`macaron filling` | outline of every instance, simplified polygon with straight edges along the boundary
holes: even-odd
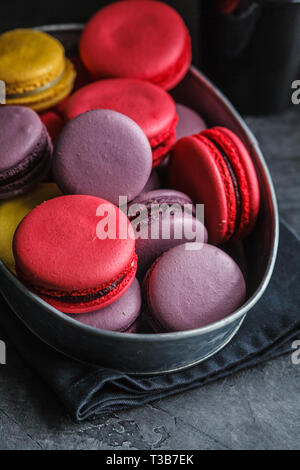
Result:
[[[32,152],[21,162],[17,165],[3,172],[0,176],[0,194],[4,194],[8,191],[24,186],[24,180],[29,183],[31,179],[36,180],[36,173],[42,173],[49,167],[49,157],[51,150],[51,144],[46,129],[43,127],[41,139],[36,145]]]
[[[176,140],[176,127],[178,120],[178,116],[176,115],[171,124],[169,128],[163,133],[159,136],[149,139],[153,154],[153,167],[157,166],[164,158],[168,154]]]
[[[19,268],[16,264],[16,271],[21,280],[31,288],[35,292],[50,303],[63,309],[64,305],[67,306],[68,304],[90,306],[100,305],[115,295],[125,287],[134,277],[137,266],[137,255],[135,254],[126,269],[121,273],[119,277],[108,283],[105,283],[95,288],[69,292],[49,289],[41,286],[33,285],[30,281],[26,281]]]
[[[229,240],[232,236],[236,228],[236,212],[237,201],[234,188],[233,182],[229,171],[225,161],[222,155],[218,150],[215,144],[210,139],[206,134],[206,131],[204,131],[199,134],[194,135],[193,138],[200,141],[204,146],[206,146],[211,155],[214,159],[215,163],[218,167],[218,171],[222,174],[224,183],[224,189],[228,203],[227,228],[224,240],[225,241]]]
[[[62,72],[59,76],[48,82],[38,87],[33,89],[31,88],[28,90],[21,93],[11,93],[6,95],[7,100],[8,99],[18,99],[20,98],[33,96],[47,90],[56,85],[61,81],[62,81],[65,75],[66,75],[67,69],[66,64]]]
[[[221,155],[224,161],[229,172],[230,176],[232,180],[235,196],[236,202],[236,212],[234,224],[234,228],[233,232],[231,236],[233,237],[237,232],[240,226],[241,218],[241,211],[242,199],[239,187],[237,175],[235,173],[233,166],[230,161],[225,151],[217,141],[211,136],[205,135],[206,138],[216,147],[218,151]]]

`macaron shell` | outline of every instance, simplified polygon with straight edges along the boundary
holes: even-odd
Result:
[[[158,189],[149,191],[142,193],[133,200],[129,207],[133,204],[145,204],[147,207],[152,204],[162,203],[175,204],[193,204],[192,199],[186,194],[180,191],[172,189]]]
[[[108,306],[99,310],[82,314],[74,314],[76,315],[69,314],[70,317],[84,324],[98,329],[122,332],[125,332],[134,325],[135,321],[136,321],[140,311],[142,302],[141,289],[138,280],[134,279],[131,285],[125,293],[117,300]]]
[[[204,138],[200,140],[195,136],[184,138],[177,142],[174,147],[172,152],[168,170],[168,177],[171,186],[188,194],[195,203],[204,203],[204,217],[205,225],[208,231],[208,237],[209,243],[216,244],[226,240],[229,228],[233,230],[236,203],[234,189],[229,172],[220,154],[214,151],[212,144]]]
[[[243,238],[249,234],[255,225],[259,209],[260,193],[256,172],[252,161],[248,151],[238,136],[226,128],[220,127],[215,127],[202,133],[202,135],[212,135],[215,141],[223,148],[227,155],[233,168],[239,184],[239,190],[241,195],[242,203],[241,219],[240,224],[235,235],[236,238]]]
[[[31,171],[22,176],[21,174],[13,181],[1,185],[0,199],[4,200],[16,197],[25,194],[36,186],[37,182],[44,181],[49,173],[51,166],[51,158],[50,160],[52,145],[48,135],[46,145],[44,150],[41,154],[38,152],[33,152],[32,159],[29,159],[29,162],[34,165]],[[17,174],[23,170],[24,166],[21,162],[19,165],[14,168],[14,172],[16,176]]]
[[[206,124],[202,118],[197,112],[190,108],[182,104],[176,103],[176,110],[178,117],[178,121],[176,129],[176,141],[177,141],[184,137],[189,136],[200,133],[202,131],[207,128]]]
[[[0,125],[1,129],[0,138],[0,199],[6,199],[23,194],[31,189],[37,182],[42,180],[49,170],[51,162],[52,145],[50,137],[45,127],[35,112],[27,108],[18,106],[4,106],[0,108]]]
[[[103,200],[95,197],[74,195],[72,196],[62,196],[43,203],[28,214],[19,226],[14,237],[14,254],[17,267],[23,279],[35,286],[50,290],[71,292],[91,289],[91,291],[120,278],[121,274],[128,268],[135,254],[135,240],[128,219],[118,208]],[[98,237],[99,223],[104,223],[107,219],[99,214],[99,208],[104,211],[105,207],[115,219],[116,238],[107,238],[103,240]],[[119,226],[124,230],[124,239],[119,238]]]
[[[127,196],[129,201],[142,191],[150,175],[152,167],[152,151],[148,140],[139,126],[132,120],[126,116],[111,110],[94,110],[77,116],[65,126],[56,144],[53,156],[53,173],[58,186],[67,194],[84,194],[102,197],[118,205],[120,196]]]
[[[137,234],[136,245],[136,252],[138,256],[138,265],[137,276],[142,280],[147,270],[157,257],[172,247],[183,243],[197,241],[200,243],[207,242],[207,231],[203,224],[197,219],[193,217],[195,209],[191,199],[185,193],[171,189],[161,189],[140,194],[129,206],[128,211],[129,217],[134,216],[136,210],[138,219],[133,219],[132,223],[133,227],[139,226],[140,228]],[[170,214],[166,212],[157,214],[154,206],[166,204],[170,207],[173,206],[174,213]],[[143,221],[139,223],[140,218],[139,213],[143,210],[143,206],[147,207],[147,211],[142,217]],[[152,209],[154,213],[149,213]]]
[[[216,247],[206,244],[198,251],[187,250],[187,246],[192,244],[184,244],[176,247],[163,254],[151,268],[147,276],[145,287],[149,304],[152,324],[161,326],[162,331],[182,331],[202,327],[220,320],[233,312],[242,305],[246,294],[246,288],[243,276],[238,266],[228,255]]]
[[[138,262],[137,277],[142,280],[152,264],[161,254],[174,247],[189,242],[205,243],[207,240],[207,231],[201,222],[193,216],[183,214],[179,212],[172,215],[164,215],[160,214],[157,218],[149,219],[147,225],[142,225],[141,229],[136,240],[136,252],[138,256]]]
[[[39,183],[32,191],[22,196],[0,203],[0,259],[11,269],[15,270],[15,263],[12,248],[12,243],[14,234],[21,220],[35,207],[45,201],[59,196],[62,194],[56,184],[52,183]]]
[[[6,84],[8,95],[22,93],[41,87],[55,79],[61,75],[65,67],[65,60],[64,49],[60,42],[51,36],[44,32],[32,29],[16,29],[0,35],[0,77]]]
[[[14,167],[24,160],[35,148],[39,142],[43,131],[43,125],[36,113],[30,109],[19,106],[2,106],[0,109],[0,166],[0,173]]]
[[[174,9],[161,2],[146,0],[139,2],[132,0],[128,2],[116,2],[101,9],[88,23],[82,35],[80,42],[80,55],[85,65],[95,78],[122,77],[138,78],[156,83],[164,89],[170,89],[181,80],[187,71],[191,58],[191,50],[190,41],[187,29],[182,19]]]
[[[142,194],[149,191],[153,191],[161,188],[161,183],[159,175],[157,171],[158,170],[153,169],[149,178],[146,184],[141,193]]]
[[[175,117],[177,122],[175,104],[171,96],[159,87],[141,80],[129,79],[111,79],[95,82],[82,88],[72,95],[68,103],[65,113],[66,120],[69,120],[84,112],[94,109],[110,109],[126,115],[136,122],[142,129],[150,140],[157,138],[176,124]]]
[[[19,97],[7,99],[7,104],[12,105],[18,105],[27,106],[34,110],[39,112],[44,111],[53,107],[59,103],[67,97],[71,92],[73,88],[76,75],[74,68],[72,64],[69,60],[65,60],[65,71],[60,80],[52,86],[38,93],[32,95],[26,96],[19,95]]]

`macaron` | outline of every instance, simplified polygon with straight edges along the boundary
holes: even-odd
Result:
[[[221,127],[214,127],[199,134],[181,139],[175,145],[171,153],[170,163],[168,169],[169,184],[176,189],[187,193],[195,203],[203,203],[205,207],[205,224],[208,230],[208,239],[210,244],[220,244],[232,239],[240,239],[246,237],[254,227],[258,214],[260,197],[257,176],[250,154],[238,136],[228,129]]]
[[[50,137],[45,127],[36,113],[32,110],[28,108],[19,106],[1,106],[0,112],[0,199],[6,199],[20,195],[28,191],[48,173],[51,162],[52,145]]]
[[[158,170],[153,169],[147,182],[141,193],[141,194],[145,192],[153,191],[161,188],[161,184],[162,185],[160,177],[157,171]]]
[[[176,141],[177,141],[184,137],[193,135],[199,133],[207,128],[206,124],[202,117],[198,113],[192,109],[184,105],[176,103],[176,112],[178,116],[178,122],[176,128]]]
[[[91,196],[81,195],[69,195],[59,197],[45,202],[34,209],[22,220],[14,236],[13,247],[17,275],[26,286],[52,306],[64,312],[74,314],[90,312],[108,306],[126,292],[135,278],[137,261],[134,236],[130,223],[124,213],[117,207],[105,200]]]
[[[56,141],[59,135],[65,124],[63,119],[61,118],[59,114],[54,111],[50,110],[45,112],[40,115],[40,118],[43,123],[46,127],[53,143]]]
[[[57,105],[52,109],[64,119],[64,112],[69,100],[76,91],[81,88],[91,83],[91,78],[89,73],[82,63],[82,62],[79,56],[70,57],[70,61],[71,61],[75,69],[76,77],[73,89],[71,94],[57,104]]]
[[[207,241],[207,232],[202,222],[195,217],[195,208],[191,200],[186,194],[174,190],[163,189],[141,194],[128,206],[128,215],[136,234],[136,252],[138,256],[138,262],[137,277],[142,280],[148,269],[155,260],[164,252],[175,246],[188,242],[194,242],[203,243]]]
[[[153,166],[157,166],[164,158],[168,153],[175,142],[175,130],[178,118],[176,113],[175,102],[169,94],[159,87],[147,82],[141,80],[121,78],[122,79],[112,79],[97,81],[82,88],[76,92],[69,98],[65,111],[65,116],[66,120],[70,120],[83,113],[95,109],[110,109],[121,113],[129,117],[141,127],[149,140],[153,154]]]
[[[121,1],[115,2],[103,8],[91,18],[87,24],[81,37],[79,46],[81,59],[94,79],[121,77],[126,78],[136,78],[151,82],[167,90],[176,86],[184,77],[191,63],[191,42],[188,30],[179,14],[173,8],[162,2],[149,0],[138,1],[132,0],[127,2]]]
[[[0,79],[6,83],[6,103],[12,105],[26,105],[37,111],[47,110],[65,98],[72,90],[76,74],[73,65],[65,56],[65,51],[61,43],[51,36],[44,32],[32,29],[16,29],[0,35]]]
[[[119,196],[127,197],[129,202],[142,191],[150,176],[152,165],[152,152],[148,139],[140,127],[128,117],[120,113],[110,110],[93,110],[80,115],[68,122],[60,134],[53,153],[53,172],[55,181],[65,194],[82,194],[91,195],[103,198],[117,205],[119,204]]]
[[[34,208],[45,201],[63,195],[55,183],[38,183],[31,191],[24,195],[0,203],[0,259],[5,263],[7,267],[13,271],[15,271],[15,263],[12,248],[12,243],[14,234],[21,220]]]
[[[131,285],[125,293],[117,300],[108,306],[100,310],[77,315],[69,314],[70,317],[84,324],[92,327],[98,329],[114,331],[118,332],[131,333],[136,331],[137,323],[141,308],[142,302],[142,298],[140,285],[137,279],[134,279]]]
[[[246,297],[246,287],[244,278],[238,266],[228,255],[218,248],[205,243],[200,250],[191,250],[193,243],[187,243],[173,248],[163,254],[151,267],[147,273],[143,286],[147,302],[148,321],[156,332],[171,332],[189,330],[203,327],[223,319],[241,307]]]

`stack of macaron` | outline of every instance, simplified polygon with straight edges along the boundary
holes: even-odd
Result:
[[[0,35],[0,79],[6,82],[7,100],[0,108],[0,257],[25,286],[45,302],[76,321],[94,328],[126,333],[141,333],[151,327],[151,333],[164,333],[199,328],[220,320],[240,308],[247,296],[244,256],[228,255],[242,252],[242,241],[254,228],[259,209],[259,187],[251,156],[240,138],[230,130],[220,126],[208,128],[205,118],[183,103],[175,102],[171,90],[183,80],[191,64],[191,42],[188,30],[179,14],[164,2],[151,0],[115,1],[102,9],[86,24],[79,42],[79,57],[66,58],[64,47],[54,38],[42,31],[18,29]],[[239,250],[233,249],[238,242]]]

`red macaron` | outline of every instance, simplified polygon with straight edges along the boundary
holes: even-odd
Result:
[[[229,15],[233,13],[237,8],[239,6],[240,0],[217,0],[217,7],[221,14]]]
[[[76,73],[76,77],[74,85],[73,92],[63,100],[52,109],[62,117],[64,117],[64,112],[69,100],[76,91],[81,88],[87,85],[92,81],[89,73],[86,69],[82,63],[81,59],[77,56],[72,56],[74,57],[70,57],[70,62],[71,61],[75,69]]]
[[[98,109],[110,109],[121,113],[129,117],[137,123],[142,129],[146,135],[150,143],[153,154],[153,167],[157,166],[169,152],[175,142],[175,132],[178,119],[174,100],[168,93],[159,87],[147,82],[141,80],[120,78],[122,79],[110,79],[98,81],[83,87],[70,97],[65,110],[65,119],[70,120],[87,111]]]
[[[46,127],[51,138],[53,143],[56,141],[65,124],[61,116],[60,116],[54,111],[50,110],[40,114],[40,118],[43,123]]]
[[[169,181],[173,187],[188,194],[195,203],[203,203],[205,212],[205,224],[208,230],[209,243],[219,244],[229,240],[243,238],[250,233],[256,221],[259,209],[259,186],[254,166],[250,154],[238,136],[228,129],[221,127],[215,127],[193,136],[183,138],[176,143],[172,152],[169,168]]]
[[[13,245],[17,274],[21,281],[44,300],[54,307],[66,313],[83,313],[93,311],[107,306],[116,300],[129,288],[135,277],[137,262],[133,229],[124,213],[111,203],[93,196],[70,195],[56,198],[42,204],[29,213],[20,224],[15,234]]]
[[[173,8],[162,2],[150,0],[137,1],[137,0],[115,2],[103,8],[93,16],[86,26],[80,40],[80,56],[85,66],[89,71],[94,79],[120,77],[137,78],[151,82],[167,90],[172,88],[183,79],[191,63],[191,42],[189,33],[181,17]]]

